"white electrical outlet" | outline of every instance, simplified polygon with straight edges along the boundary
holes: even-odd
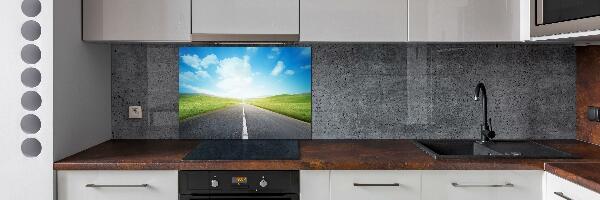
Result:
[[[140,106],[129,106],[129,118],[132,119],[141,119],[143,115],[142,114],[142,107]]]

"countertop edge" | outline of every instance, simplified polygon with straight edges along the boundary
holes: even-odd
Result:
[[[544,170],[545,171],[581,186],[596,192],[600,194],[600,182],[593,180],[587,178],[579,173],[575,173],[555,165],[566,164],[576,165],[581,164],[596,164],[600,167],[600,163],[595,163],[590,162],[584,163],[555,163],[549,162],[551,163],[545,163]]]

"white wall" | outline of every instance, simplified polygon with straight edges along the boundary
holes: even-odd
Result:
[[[21,12],[21,6],[22,0],[1,0],[0,5],[0,42],[0,164],[0,200],[38,200],[53,199],[53,172],[52,168],[53,158],[53,124],[52,120],[53,102],[52,79],[53,81],[52,66],[53,28],[52,23],[53,9],[53,1],[41,0],[41,13],[33,17],[28,17]],[[41,26],[41,36],[33,41],[27,41],[20,35],[21,25],[28,20],[36,20]],[[42,78],[40,84],[32,88],[24,86],[21,82],[21,74],[27,67],[34,67],[40,71]],[[27,64],[21,60],[21,48],[28,44],[38,45],[41,53],[41,59],[33,64]],[[26,114],[32,114],[38,116],[41,122],[40,130],[32,134],[27,134],[20,128],[20,121]],[[25,91],[34,91],[40,95],[42,100],[40,107],[31,111],[25,110],[21,103],[21,97]],[[41,151],[39,155],[32,157],[26,157],[21,150],[21,143],[28,138],[38,140],[41,144]]]
[[[84,43],[81,39],[81,0],[54,0],[54,76],[54,160],[58,160],[105,141],[111,139],[111,77],[110,46],[106,44]]]

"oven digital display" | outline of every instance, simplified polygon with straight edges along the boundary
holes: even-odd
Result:
[[[236,177],[232,177],[232,184],[241,185],[246,185],[248,181],[247,177],[237,176]]]

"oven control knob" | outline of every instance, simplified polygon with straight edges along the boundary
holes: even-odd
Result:
[[[213,179],[212,181],[211,179],[211,184],[210,182],[211,187],[215,188],[219,186],[219,182],[218,181]]]
[[[268,183],[265,179],[262,179],[259,183],[260,186],[264,188],[265,187],[269,184]]]

